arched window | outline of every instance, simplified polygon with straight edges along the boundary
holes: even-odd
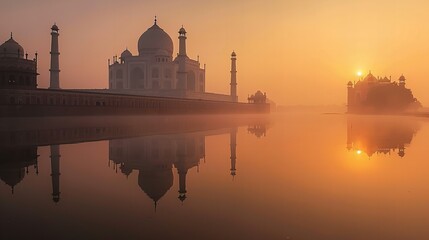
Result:
[[[153,68],[152,71],[152,78],[159,78],[159,69],[157,68]]]
[[[195,79],[195,73],[193,71],[189,71],[187,75],[187,89],[193,91],[195,91],[196,86]]]
[[[116,71],[116,78],[122,79],[123,77],[123,71],[124,70],[120,69]]]
[[[139,88],[144,88],[144,73],[142,69],[137,67],[131,71],[130,78],[130,88],[134,89]]]

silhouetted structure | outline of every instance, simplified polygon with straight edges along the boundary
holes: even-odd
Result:
[[[28,55],[26,52],[24,55],[24,50],[22,46],[13,39],[12,32],[10,37],[11,38],[1,45],[0,46],[0,89],[37,89],[37,52],[34,59],[28,59]],[[11,99],[14,103],[19,101],[16,99]]]
[[[50,89],[60,89],[59,74],[60,71],[59,66],[59,43],[58,45],[59,29],[58,27],[55,23],[51,28],[52,32],[51,33],[51,53],[50,51],[51,56],[50,75]]]
[[[37,73],[37,54],[34,60],[23,59],[23,48],[11,38],[2,45],[3,53],[0,49],[0,117],[72,116],[87,115],[129,115],[152,114],[196,114],[219,113],[269,113],[270,109],[268,104],[249,104],[236,102],[236,83],[235,56],[232,56],[231,81],[231,92],[235,96],[205,92],[205,70],[200,68],[200,61],[190,60],[186,53],[186,30],[182,27],[179,31],[179,54],[173,62],[172,58],[173,46],[171,38],[159,27],[155,21],[154,25],[141,35],[139,42],[139,56],[133,56],[128,50],[124,51],[121,57],[121,62],[115,57],[112,65],[109,60],[109,89],[87,89],[61,90],[59,80],[59,51],[58,47],[59,27],[54,24],[51,28],[51,52],[50,85],[49,89],[37,89],[36,77]],[[251,103],[263,103],[258,101]]]
[[[236,72],[237,74],[236,65],[236,54],[234,50],[231,55],[231,71],[230,94],[233,102],[238,102],[237,89],[237,85]]]
[[[399,113],[407,111],[416,111],[421,105],[413,95],[410,89],[405,88],[405,83],[406,79],[403,75],[398,79],[399,83],[395,82],[392,82],[390,78],[384,77],[385,78],[376,77],[370,72],[365,78],[361,79],[355,84],[349,81],[347,85],[348,91],[348,97],[347,104],[349,113]]]
[[[398,150],[398,155],[402,158],[405,154],[405,148],[410,144],[415,133],[419,130],[418,122],[407,119],[397,118],[365,118],[355,116],[357,117],[349,117],[347,121],[347,148],[349,151],[353,151],[359,154],[365,153],[370,157],[374,154],[389,154],[393,151]]]
[[[250,103],[261,104],[265,104],[267,100],[266,93],[262,93],[262,92],[258,90],[256,93],[248,97],[248,102]]]

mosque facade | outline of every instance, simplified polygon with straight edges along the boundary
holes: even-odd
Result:
[[[349,81],[347,85],[347,105],[349,113],[394,113],[417,110],[421,105],[413,95],[411,90],[405,87],[406,78],[402,74],[399,78],[397,82],[392,80],[391,78],[384,77],[375,77],[370,71],[367,76],[354,83]]]

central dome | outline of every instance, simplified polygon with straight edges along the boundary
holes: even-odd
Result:
[[[138,47],[139,55],[150,54],[154,54],[160,50],[163,50],[167,52],[170,57],[173,53],[173,42],[169,35],[162,29],[156,23],[142,34],[138,42]]]

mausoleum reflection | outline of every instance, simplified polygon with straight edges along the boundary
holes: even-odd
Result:
[[[420,129],[420,125],[418,121],[411,118],[398,117],[368,116],[349,116],[347,119],[347,149],[354,152],[359,155],[365,154],[369,157],[380,154],[390,154],[395,153],[401,157],[405,156],[406,149],[411,143],[414,136]]]
[[[173,171],[177,171],[178,191],[177,198],[183,202],[188,197],[186,176],[190,169],[199,167],[200,163],[204,161],[206,149],[206,137],[210,136],[228,134],[230,141],[230,169],[225,169],[233,178],[236,174],[237,147],[237,135],[239,127],[245,125],[248,129],[258,126],[258,131],[247,131],[259,137],[265,134],[267,119],[247,121],[219,122],[215,124],[193,124],[190,120],[185,128],[182,121],[167,123],[163,120],[155,119],[156,123],[147,120],[142,126],[114,124],[76,125],[72,124],[66,127],[45,127],[22,130],[11,128],[11,130],[2,130],[3,134],[0,138],[0,179],[10,187],[13,195],[14,187],[21,182],[29,171],[33,171],[38,175],[38,147],[49,146],[49,157],[51,169],[52,201],[56,203],[60,201],[60,190],[61,171],[67,171],[67,169],[60,169],[61,153],[60,144],[79,143],[91,141],[109,140],[109,165],[113,165],[116,171],[128,176],[134,172],[138,171],[137,184],[156,205],[163,196],[172,188],[174,181]]]

